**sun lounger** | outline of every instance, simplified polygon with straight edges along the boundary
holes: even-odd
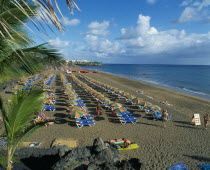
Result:
[[[127,123],[133,123],[134,124],[139,120],[135,119],[120,119],[121,124],[123,124],[123,125]]]
[[[131,116],[132,114],[130,112],[126,111],[124,112],[115,114],[118,116],[121,117],[127,116]]]
[[[145,112],[148,113],[151,111],[155,111],[155,109],[147,108],[146,107]]]
[[[76,122],[94,122],[94,119],[84,119],[76,118]]]
[[[127,116],[123,117],[118,117],[121,119],[125,120],[129,119],[133,119],[138,120],[133,116]]]
[[[89,119],[94,118],[90,115],[84,115],[83,117],[87,119]]]
[[[49,111],[47,110],[51,111],[55,111],[56,109],[56,107],[54,106],[44,106],[42,110],[43,111]]]
[[[95,125],[95,122],[91,121],[88,122],[87,120],[87,122],[83,121],[78,121],[80,122],[76,122],[76,124],[78,128],[82,128],[84,126],[90,126],[91,127]]]

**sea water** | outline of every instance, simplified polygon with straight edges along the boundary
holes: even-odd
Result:
[[[210,100],[210,66],[204,65],[163,65],[143,64],[109,64],[101,66],[86,66],[81,68],[95,70],[103,72],[121,76],[140,81],[143,81],[151,84],[156,85],[174,90],[192,95]]]

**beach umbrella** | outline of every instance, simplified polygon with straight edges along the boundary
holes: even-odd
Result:
[[[160,107],[156,105],[153,105],[148,107],[151,108],[151,109],[160,111],[162,109]]]
[[[71,118],[76,118],[84,116],[86,113],[83,111],[82,111],[77,110],[73,111],[67,115],[70,115]]]
[[[70,106],[66,112],[69,113],[73,112],[74,111],[78,111],[76,110],[81,111],[82,111],[82,108],[78,106],[71,106],[71,108]]]
[[[110,99],[105,97],[102,99],[103,104],[104,103],[106,103],[110,101]]]
[[[77,102],[73,100],[66,101],[66,104],[69,105],[77,105],[78,103]]]
[[[119,108],[123,107],[122,104],[118,103],[115,103],[111,104],[111,107],[115,108]]]
[[[70,97],[69,100],[73,101],[76,100],[80,100],[76,97],[78,96],[73,96],[75,97]]]
[[[125,108],[118,108],[114,110],[113,113],[118,114],[116,113],[121,113],[127,111],[127,109]]]
[[[132,95],[129,95],[125,97],[128,99],[135,99],[136,97]]]
[[[121,96],[122,95],[125,96],[125,97],[130,95],[130,94],[126,92],[122,92]]]
[[[137,104],[141,103],[143,99],[139,98],[136,98],[132,99],[132,102],[136,104]]]
[[[99,98],[104,97],[102,98],[106,97],[102,94],[98,94],[96,97],[97,98]]]
[[[149,107],[153,105],[152,103],[148,102],[147,101],[144,105],[145,107]]]

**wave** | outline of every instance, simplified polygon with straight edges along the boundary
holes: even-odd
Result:
[[[202,92],[200,92],[196,91],[187,89],[188,88],[181,88],[184,90],[189,92],[198,94],[208,96],[210,95]]]

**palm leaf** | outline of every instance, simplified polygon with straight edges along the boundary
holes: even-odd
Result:
[[[11,101],[7,104],[6,108],[3,102],[2,98],[0,98],[0,111],[1,111],[4,123],[7,136],[8,143],[10,146],[14,145],[26,135],[30,133],[34,129],[35,131],[36,127],[35,126],[31,124],[31,120],[33,119],[34,115],[38,110],[37,106],[38,106],[42,103],[43,99],[42,91],[40,90],[34,89],[29,92],[19,90],[17,93],[12,96]]]

